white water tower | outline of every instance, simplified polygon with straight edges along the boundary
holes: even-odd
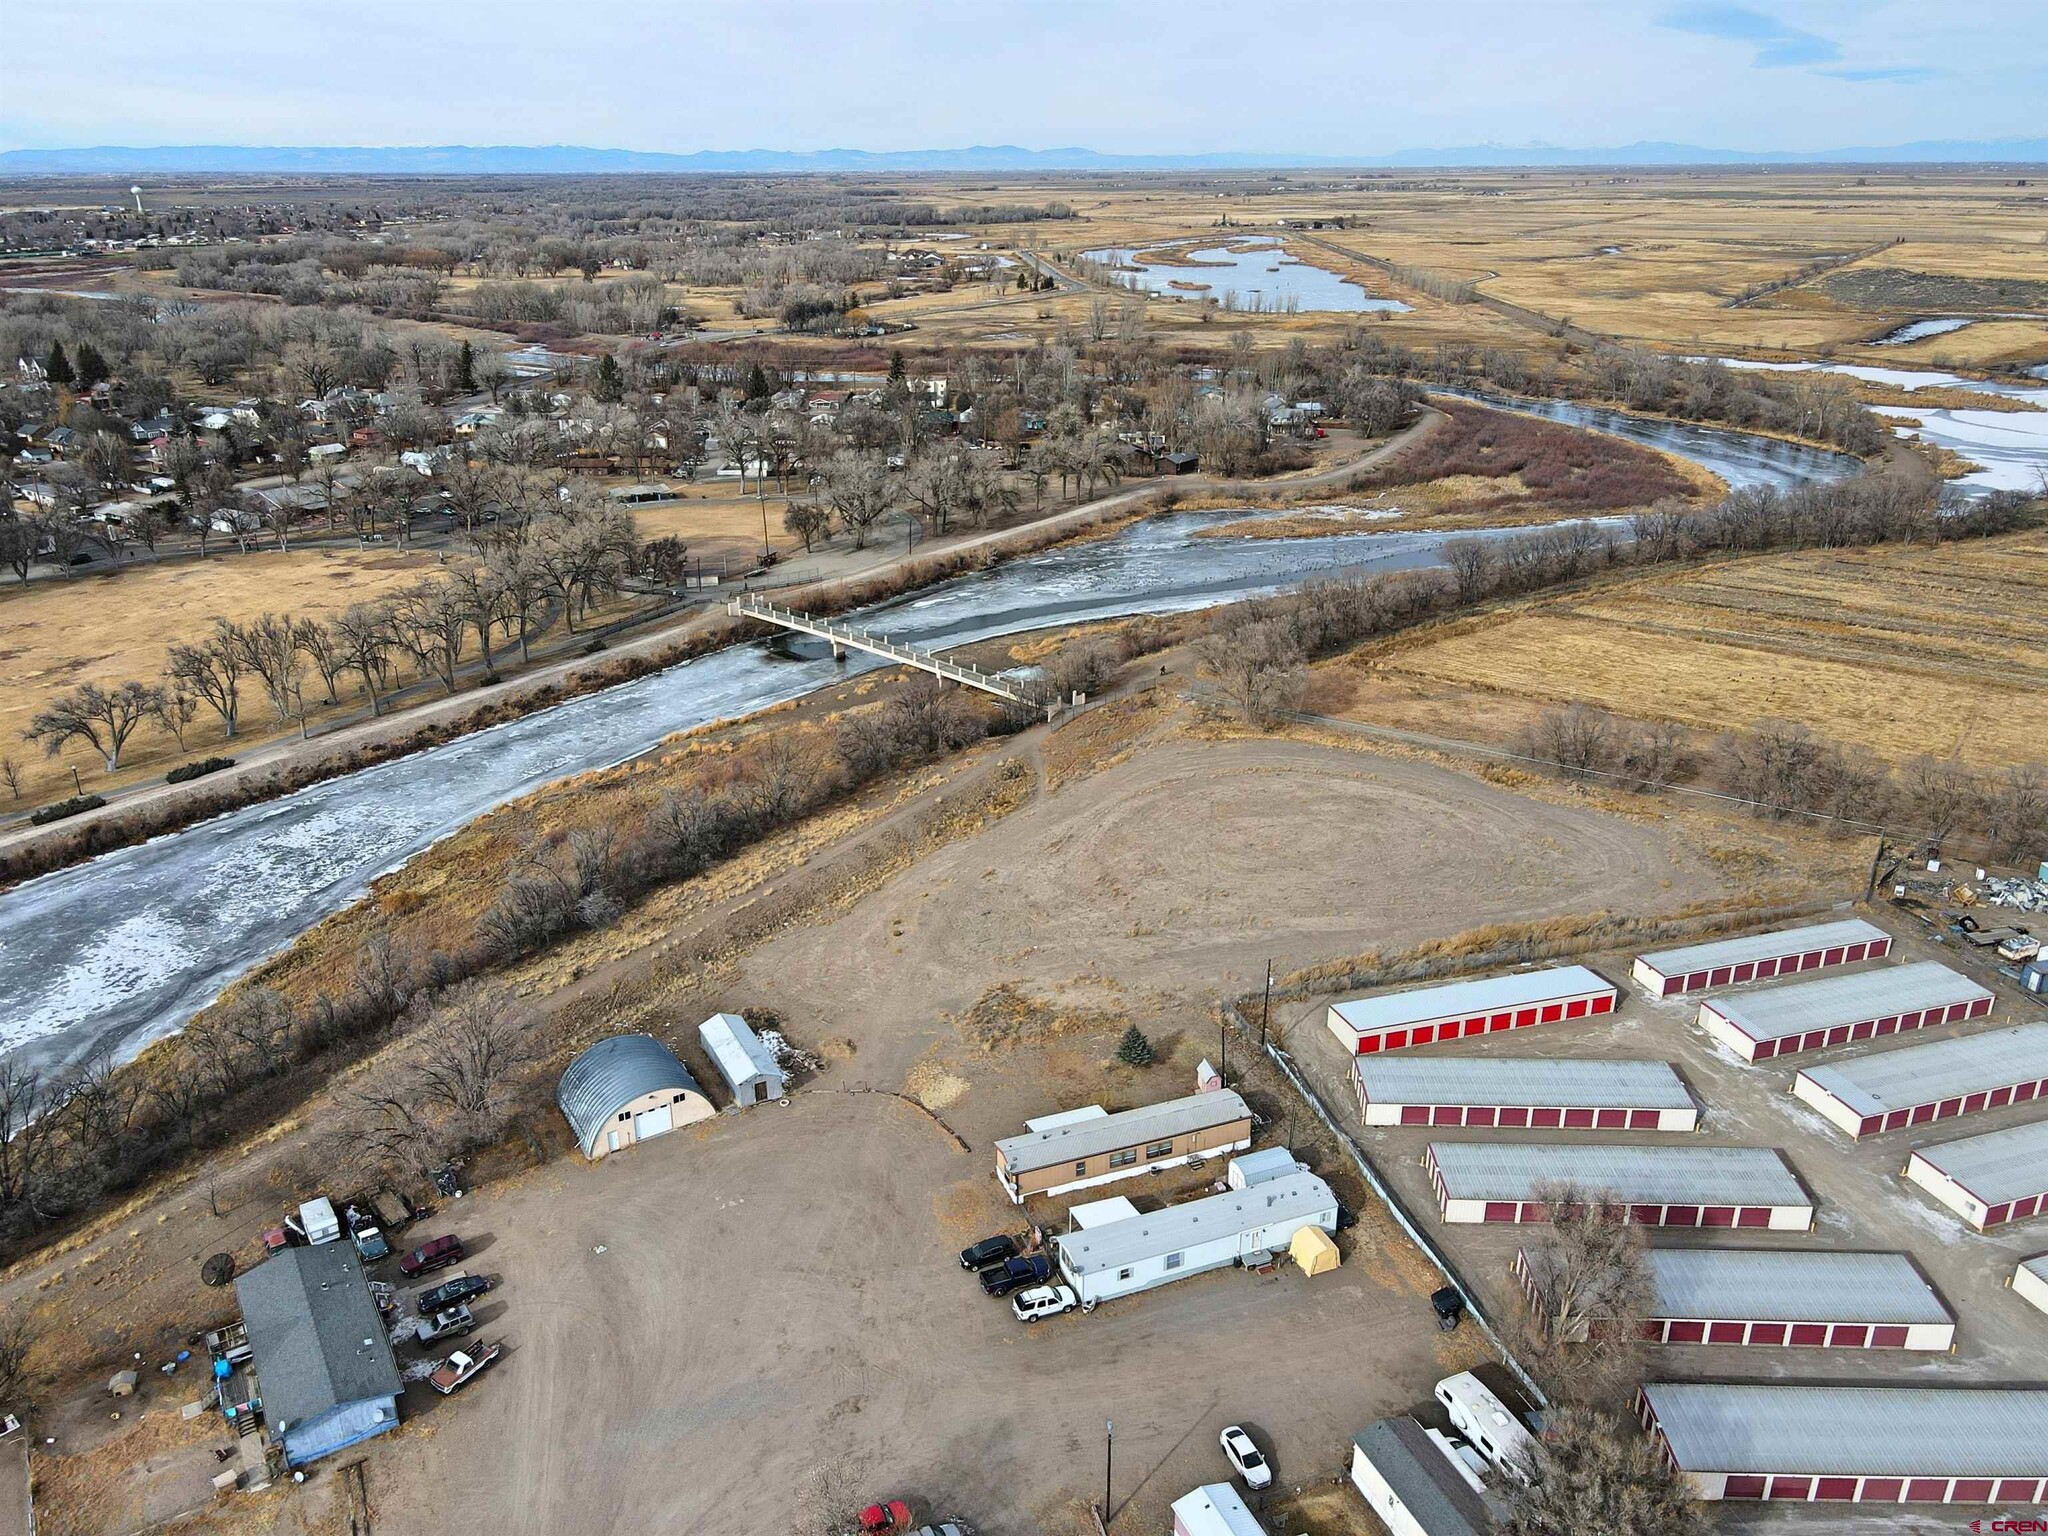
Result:
[[[144,212],[141,197],[141,187],[137,186],[131,186],[131,195],[135,198],[136,213],[141,216]]]

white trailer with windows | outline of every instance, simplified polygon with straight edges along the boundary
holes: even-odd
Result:
[[[1474,1476],[1453,1461],[1452,1456],[1412,1417],[1400,1416],[1380,1421],[1355,1437],[1349,1478],[1392,1536],[1483,1536],[1494,1528],[1493,1515]]]
[[[1061,1274],[1085,1306],[1144,1290],[1261,1255],[1283,1255],[1297,1231],[1313,1225],[1330,1234],[1336,1230],[1339,1200],[1329,1186],[1313,1174],[1297,1173],[1156,1211],[1096,1225],[1054,1238]]]
[[[1659,998],[1880,958],[1890,953],[1891,935],[1864,920],[1854,919],[1731,938],[1642,955],[1633,962],[1632,978],[1649,996]]]
[[[1677,1072],[1666,1062],[1524,1058],[1418,1056],[1407,1058],[1376,1056],[1354,1062],[1354,1083],[1364,1124],[1371,1126],[1446,1126],[1691,1132],[1698,1127],[1699,1107]]]

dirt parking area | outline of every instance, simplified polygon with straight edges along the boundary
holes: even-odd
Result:
[[[2048,1218],[1977,1233],[1900,1176],[1912,1148],[2040,1119],[2039,1107],[2026,1105],[1852,1141],[1791,1095],[1791,1082],[1801,1066],[1844,1061],[1882,1050],[1996,1029],[2043,1016],[2041,1007],[1931,938],[1922,925],[1886,907],[1873,917],[1898,937],[1890,963],[1938,959],[1993,985],[2000,999],[1991,1017],[1898,1039],[1812,1052],[1755,1066],[1740,1061],[1696,1026],[1697,998],[1652,1001],[1625,986],[1621,1008],[1612,1017],[1531,1028],[1417,1051],[1416,1055],[1667,1060],[1675,1065],[1706,1110],[1694,1138],[1618,1133],[1365,1128],[1348,1082],[1349,1059],[1314,1011],[1288,1040],[1328,1103],[1343,1105],[1343,1124],[1493,1315],[1513,1320],[1519,1299],[1508,1265],[1532,1229],[1503,1224],[1451,1225],[1441,1222],[1421,1158],[1431,1140],[1548,1140],[1763,1146],[1780,1149],[1817,1201],[1816,1225],[1811,1233],[1651,1230],[1650,1245],[1908,1252],[1959,1320],[1955,1353],[1671,1346],[1645,1351],[1648,1379],[1764,1380],[1924,1386],[2039,1383],[2048,1321],[2006,1287],[2016,1261],[2048,1246]],[[1954,1530],[1960,1521],[1935,1511],[1856,1514],[1842,1509],[1767,1513],[1730,1506],[1721,1522],[1727,1529]],[[1626,979],[1632,954],[1590,956],[1586,962],[1612,979]]]

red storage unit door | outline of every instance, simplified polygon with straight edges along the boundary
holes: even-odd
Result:
[[[1589,1108],[1571,1108],[1564,1111],[1563,1123],[1566,1128],[1586,1129],[1595,1127],[1595,1111]]]
[[[1529,1110],[1522,1107],[1504,1107],[1499,1110],[1496,1123],[1502,1128],[1523,1128],[1529,1124]]]
[[[1856,1499],[1858,1479],[1854,1477],[1824,1477],[1819,1479],[1813,1496],[1816,1500],[1835,1501],[1852,1501]]]
[[[1539,1108],[1531,1109],[1529,1124],[1536,1128],[1557,1128],[1562,1120],[1562,1111],[1555,1108]]]
[[[1709,1325],[1706,1343],[1715,1344],[1741,1344],[1745,1341],[1746,1325],[1740,1322],[1715,1321]]]
[[[1431,1123],[1436,1126],[1454,1126],[1462,1124],[1463,1114],[1461,1107],[1440,1105],[1433,1107],[1431,1114]]]
[[[1628,1121],[1627,1128],[1635,1130],[1654,1130],[1659,1128],[1660,1115],[1656,1110],[1636,1110],[1628,1113]]]
[[[1637,1204],[1629,1206],[1629,1218],[1632,1223],[1652,1226],[1661,1224],[1663,1209],[1660,1205],[1646,1204]]]
[[[1603,995],[1595,997],[1592,1001],[1591,1013],[1596,1015],[1606,1013],[1612,1010],[1615,1000],[1612,996]]]
[[[1664,1224],[1670,1226],[1692,1227],[1698,1224],[1699,1214],[1697,1207],[1686,1205],[1667,1205],[1665,1209]]]
[[[1506,1202],[1490,1201],[1485,1203],[1484,1220],[1488,1222],[1514,1222],[1518,1220],[1518,1205],[1514,1202]]]
[[[1949,1480],[1941,1478],[1914,1478],[1907,1482],[1904,1498],[1912,1502],[1939,1502],[1945,1499],[1948,1492]]]
[[[1428,1125],[1430,1118],[1430,1110],[1428,1106],[1420,1105],[1404,1105],[1401,1109],[1400,1116],[1402,1125]]]
[[[1793,1477],[1779,1476],[1772,1479],[1768,1496],[1772,1500],[1790,1500],[1805,1501],[1810,1497],[1813,1479],[1806,1477]]]
[[[1496,1124],[1496,1112],[1492,1107],[1474,1106],[1467,1109],[1465,1121],[1466,1126],[1491,1127]]]
[[[1904,1488],[1904,1480],[1892,1478],[1866,1478],[1862,1485],[1862,1502],[1897,1502]]]
[[[1701,1209],[1700,1225],[1704,1227],[1732,1227],[1736,1225],[1737,1208],[1732,1206],[1708,1206]]]
[[[1669,1341],[1673,1343],[1701,1343],[1704,1339],[1707,1325],[1704,1321],[1692,1320],[1676,1320],[1671,1323],[1669,1331]]]
[[[1826,1324],[1801,1323],[1792,1325],[1790,1340],[1791,1345],[1795,1347],[1821,1347],[1826,1344],[1828,1329]]]
[[[1739,1228],[1768,1228],[1770,1220],[1770,1209],[1763,1207],[1746,1207],[1739,1210],[1736,1223]]]
[[[1628,1122],[1628,1112],[1619,1109],[1611,1110],[1604,1109],[1597,1112],[1596,1124],[1599,1129],[1626,1129]]]
[[[1787,1325],[1783,1323],[1756,1323],[1751,1326],[1748,1341],[1750,1345],[1765,1346],[1782,1346],[1786,1341]]]
[[[1887,1325],[1873,1326],[1870,1343],[1872,1347],[1883,1348],[1904,1348],[1908,1338],[1908,1330],[1905,1326]]]
[[[1723,1495],[1724,1499],[1762,1499],[1768,1479],[1761,1475],[1735,1474],[1725,1480]]]
[[[1867,1345],[1869,1337],[1869,1328],[1865,1325],[1838,1324],[1833,1327],[1829,1340],[1830,1347],[1862,1348]]]
[[[1589,1004],[1587,999],[1578,999],[1570,1002],[1567,1007],[1565,1017],[1569,1019],[1577,1019],[1586,1016]]]
[[[1955,1482],[1949,1502],[1978,1504],[1990,1502],[1995,1481],[1991,1479],[1959,1479]]]
[[[2038,1480],[2024,1479],[2003,1479],[1998,1485],[1995,1495],[1995,1503],[2031,1503],[2040,1501],[2042,1484]]]

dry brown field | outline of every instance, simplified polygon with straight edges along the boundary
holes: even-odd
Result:
[[[1330,712],[1461,735],[1511,736],[1544,703],[1579,700],[1634,718],[1672,720],[1704,732],[1776,718],[1804,721],[1817,733],[1895,761],[1953,751],[1982,766],[2041,760],[2048,737],[2048,635],[2039,618],[2048,608],[2048,534],[2034,531],[1965,546],[1802,552],[1710,564],[1680,573],[1644,577],[1586,595],[1525,603],[1332,663],[1318,685],[1320,706]]]

